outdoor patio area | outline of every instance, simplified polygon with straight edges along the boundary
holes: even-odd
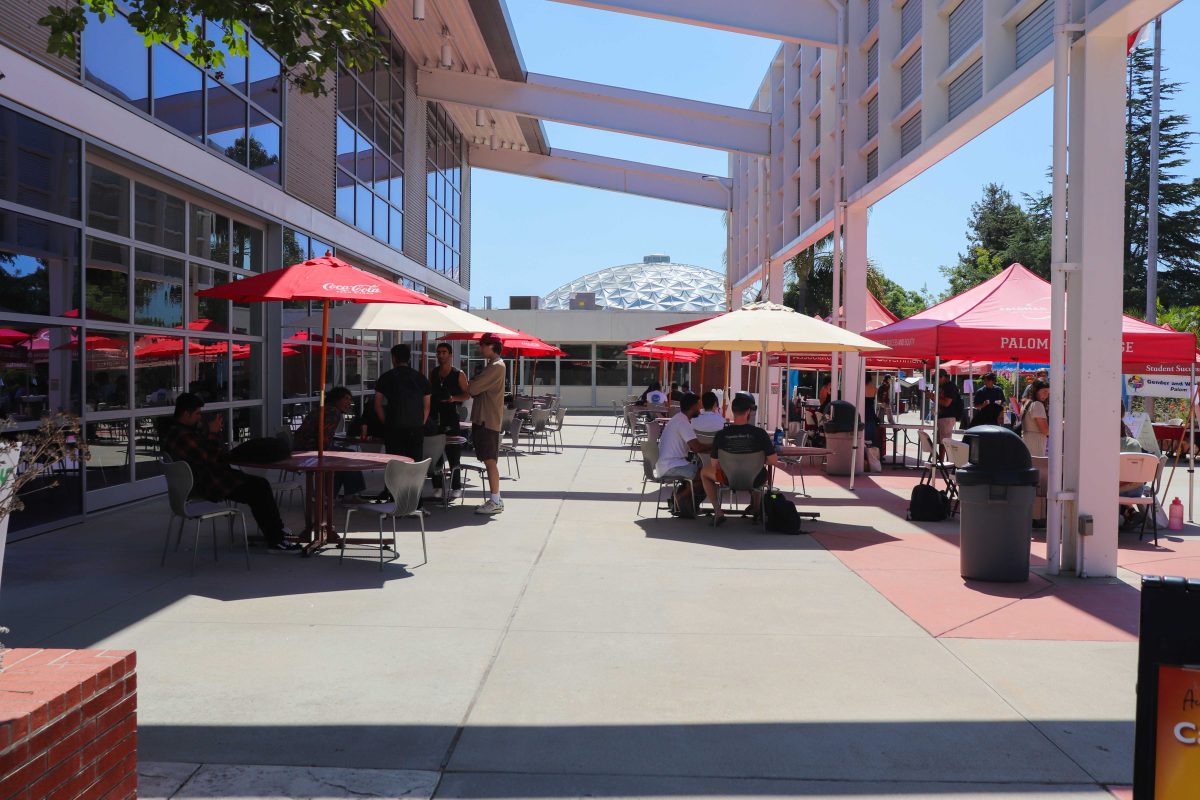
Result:
[[[769,535],[736,517],[717,530],[705,521],[655,517],[652,495],[635,515],[643,473],[607,417],[566,417],[563,452],[523,455],[520,479],[501,482],[507,511],[491,519],[471,514],[479,490],[468,492],[468,508],[431,506],[427,564],[413,523],[399,541],[399,559],[379,568],[372,550],[352,550],[341,565],[334,549],[311,559],[253,548],[249,572],[222,527],[216,563],[206,528],[194,577],[189,577],[189,538],[158,567],[167,520],[165,497],[93,517],[83,524],[8,545],[0,607],[10,646],[130,648],[137,651],[141,797],[732,797],[1105,798],[1131,783],[1139,572],[1200,576],[1200,532],[1161,533],[1159,548],[1123,532],[1119,578],[1089,580],[1035,575],[1025,584],[964,584],[957,571],[957,520],[921,525],[904,520],[914,469],[859,476],[854,489],[809,467],[799,507],[822,514],[803,536]],[[298,530],[301,510],[295,503],[284,512]]]

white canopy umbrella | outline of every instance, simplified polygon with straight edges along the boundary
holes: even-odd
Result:
[[[812,317],[796,312],[789,307],[767,302],[748,305],[655,339],[655,345],[662,347],[684,347],[726,351],[756,350],[760,352],[760,364],[766,366],[768,353],[777,352],[788,353],[876,352],[891,349],[860,335]],[[760,396],[765,400],[768,394],[768,371],[760,366]],[[852,490],[858,453],[854,452],[849,485]],[[857,449],[858,417],[856,413],[852,448]]]
[[[330,309],[329,322],[331,328],[370,330],[455,333],[493,333],[506,336],[513,335],[510,329],[463,310],[449,306],[402,306],[387,303],[349,304]],[[289,323],[289,327],[322,327],[322,318],[320,314],[315,314],[297,321]]]

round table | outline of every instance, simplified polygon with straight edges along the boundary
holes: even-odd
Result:
[[[320,454],[316,451],[298,451],[288,458],[271,462],[254,462],[230,459],[230,465],[263,469],[277,469],[303,473],[306,481],[305,502],[305,523],[303,556],[308,556],[329,544],[374,544],[376,539],[352,539],[339,536],[334,528],[334,506],[333,483],[334,473],[341,471],[376,471],[385,469],[388,463],[397,460],[412,464],[412,459],[404,456],[381,453],[330,451]]]

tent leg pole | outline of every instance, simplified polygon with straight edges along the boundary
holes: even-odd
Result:
[[[938,434],[938,416],[940,409],[940,383],[941,363],[940,354],[935,359],[935,369],[933,377],[934,385],[934,402],[932,412],[933,422],[932,420],[933,429],[931,439],[934,448],[930,454],[931,463],[930,476],[930,486],[934,485],[936,478],[936,469],[933,469],[932,464],[937,458],[940,451],[941,443],[937,440]]]
[[[1197,400],[1196,383],[1196,368],[1194,357],[1190,367],[1190,379],[1191,385],[1189,394],[1192,398],[1192,406],[1189,410],[1189,428],[1188,432],[1189,454],[1188,493],[1189,498],[1188,509],[1188,522],[1194,522],[1194,483],[1195,461],[1196,419],[1195,413]]]
[[[859,458],[863,455],[859,452],[858,444],[859,424],[859,412],[856,406],[854,410],[854,416],[851,447],[852,453],[850,470],[849,490],[853,492]],[[863,386],[865,381],[865,358],[859,358],[860,369],[858,377],[859,381],[859,386]]]

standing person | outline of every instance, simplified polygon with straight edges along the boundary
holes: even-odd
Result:
[[[470,397],[475,398],[471,409],[472,441],[477,458],[484,464],[487,474],[490,496],[482,505],[476,508],[475,514],[494,515],[504,512],[504,505],[500,492],[498,460],[503,413],[506,367],[500,356],[502,341],[496,334],[487,333],[481,337],[478,344],[486,365],[466,387],[465,392],[453,398],[459,402],[464,402]]]
[[[353,407],[353,395],[345,386],[338,386],[331,389],[326,393],[323,450],[328,451],[343,451],[354,449],[335,445],[335,435],[338,428]],[[309,451],[318,449],[317,443],[320,418],[320,408],[315,408],[305,417],[300,426],[293,435],[293,451]],[[365,479],[361,471],[338,471],[334,473],[333,492],[335,498],[344,491],[344,497],[347,502],[360,502],[358,495],[365,490]]]
[[[459,413],[460,404],[455,398],[467,394],[468,382],[465,374],[454,366],[452,348],[448,343],[440,342],[436,349],[437,365],[429,376],[432,387],[432,411],[430,422],[438,432],[450,437],[461,437]],[[445,450],[447,462],[452,470],[459,465],[461,458],[461,445],[447,443]],[[455,471],[449,495],[453,498],[461,497],[461,474]],[[436,472],[432,479],[436,498],[443,497],[442,475]]]
[[[754,481],[754,486],[759,487],[766,483],[769,475],[768,468],[778,465],[778,458],[771,436],[764,430],[749,422],[750,415],[755,409],[753,398],[745,394],[737,394],[730,405],[734,418],[733,423],[717,432],[712,443],[710,464],[702,469],[700,475],[706,496],[714,509],[714,525],[720,526],[725,520],[725,516],[718,503],[717,479],[720,455],[724,453],[735,454],[764,453],[766,459],[764,467]],[[755,522],[759,522],[761,495],[752,493],[751,511]]]
[[[876,396],[876,414],[877,420],[881,419],[890,424],[895,424],[895,418],[893,404],[893,388],[891,376],[889,375],[883,378],[878,389]]]
[[[708,452],[710,447],[697,441],[691,421],[698,416],[700,407],[699,398],[689,392],[680,399],[680,411],[674,415],[663,429],[659,442],[659,458],[655,465],[655,474],[659,479],[675,478],[683,481],[683,487],[673,494],[673,507],[678,515],[688,517],[694,516],[695,494],[693,484],[699,473],[699,463],[689,460],[689,454]]]
[[[960,391],[951,379],[947,370],[941,369],[938,374],[938,391],[927,390],[926,394],[931,401],[936,396],[937,404],[936,425],[938,453],[941,458],[945,458],[945,449],[942,440],[951,436],[956,422],[961,418],[963,411],[963,403]]]
[[[1048,385],[1047,371],[1044,369],[1038,369],[1032,379],[1026,375],[1026,384],[1021,397],[1022,402],[1029,400],[1034,396],[1034,385],[1040,383]]]
[[[193,393],[183,393],[177,398],[173,418],[164,431],[161,439],[163,451],[174,460],[185,462],[190,466],[194,478],[193,495],[215,502],[229,500],[248,505],[271,550],[290,551],[299,549],[299,545],[285,539],[291,533],[284,525],[269,483],[265,478],[244,473],[231,467],[226,460],[225,441],[222,431],[224,414],[218,414],[202,425],[203,400]]]
[[[991,371],[982,376],[983,387],[974,392],[973,403],[975,411],[971,425],[1000,425],[1006,401],[1003,389],[996,384],[996,375]]]
[[[1047,402],[1049,397],[1049,387],[1044,381],[1036,380],[1031,384],[1030,397],[1023,404],[1021,415],[1021,434],[1032,456],[1045,457],[1047,450],[1048,424]]]
[[[866,442],[878,445],[877,434],[878,419],[876,415],[876,402],[878,390],[871,375],[867,374],[865,378],[864,391],[864,436]]]
[[[376,383],[374,406],[376,415],[384,421],[386,453],[407,456],[415,462],[422,460],[423,452],[424,426],[429,414],[431,399],[431,386],[426,377],[410,366],[411,348],[406,344],[397,344],[391,348],[392,369],[380,376]]]

